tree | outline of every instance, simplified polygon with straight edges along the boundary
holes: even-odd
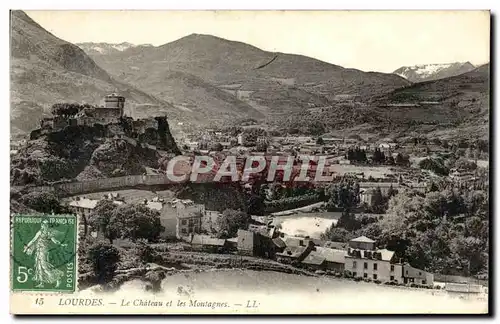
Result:
[[[280,199],[284,197],[284,192],[282,184],[278,183],[274,182],[276,183],[271,183],[268,188],[266,199],[270,201]]]
[[[355,196],[354,190],[352,187],[351,183],[344,182],[336,184],[332,184],[325,189],[325,194],[328,199],[327,204],[327,210],[333,210],[337,208],[343,209],[347,208],[349,209],[355,206],[357,198]]]
[[[100,284],[104,284],[108,282],[112,279],[117,268],[117,265],[120,260],[119,252],[116,247],[110,244],[103,242],[97,242],[90,247],[87,253],[87,257],[90,262],[92,266],[93,271],[97,278],[97,282]]]
[[[352,232],[360,228],[361,227],[361,223],[357,220],[354,213],[352,213],[348,210],[343,210],[342,214],[337,223],[337,227],[342,227],[347,230]]]
[[[460,170],[472,171],[476,169],[477,169],[477,167],[476,163],[467,159],[462,157],[463,158],[459,158],[455,163],[455,168],[459,169]]]
[[[438,175],[447,176],[449,173],[449,169],[444,166],[443,161],[439,159],[430,158],[426,158],[422,160],[419,163],[420,168],[429,170],[437,174]]]
[[[115,230],[117,226],[110,226],[110,222],[117,207],[112,201],[104,199],[99,201],[93,211],[90,213],[88,221],[89,225],[95,229],[103,234],[109,241],[111,245],[114,239],[120,234]]]
[[[134,242],[140,239],[145,239],[150,242],[156,242],[165,228],[161,225],[160,218],[160,213],[156,210],[151,209],[142,204],[124,204],[115,209],[109,223],[109,231],[117,234],[117,237],[130,239]]]
[[[451,244],[451,250],[456,253],[458,258],[457,263],[460,268],[464,269],[465,274],[469,276],[475,274],[480,271],[486,261],[483,254],[484,250],[483,242],[479,239],[474,237],[459,237],[454,238]]]
[[[236,237],[238,229],[246,229],[250,221],[250,216],[247,214],[241,211],[229,209],[226,209],[222,214],[218,216],[216,223],[216,228],[217,236],[221,238],[227,238]]]
[[[391,184],[387,192],[387,199],[386,204],[390,198],[394,196],[399,192],[393,188],[392,184]]]
[[[265,142],[258,142],[256,146],[256,151],[261,152],[266,152],[268,147],[268,144]]]
[[[258,137],[263,136],[267,133],[266,132],[264,129],[260,128],[246,128],[244,132],[245,137],[248,142],[256,142],[258,138]]]
[[[387,164],[392,165],[396,164],[395,163],[395,160],[394,160],[393,156],[389,156],[387,159]]]
[[[433,181],[431,181],[428,185],[427,192],[434,192],[439,191],[439,189],[435,182]]]
[[[330,185],[325,192],[326,196],[329,197],[328,201],[326,205],[328,210],[332,210],[336,208],[342,209],[342,214],[337,224],[339,226],[351,231],[359,228],[359,224],[351,210],[358,205],[360,200],[359,191],[359,183],[354,184],[351,182],[342,182],[344,183]]]
[[[264,196],[256,194],[251,193],[247,201],[247,213],[253,215],[264,215],[265,209],[265,205],[264,200],[265,200]]]
[[[370,238],[378,242],[382,234],[382,231],[378,222],[374,221],[374,222],[369,223],[365,226],[364,226],[356,232],[355,236],[357,237],[361,236],[365,236]]]
[[[395,164],[400,166],[404,166],[409,164],[409,157],[400,153],[399,153],[396,155]]]
[[[137,256],[142,263],[148,263],[157,262],[158,259],[161,258],[154,249],[143,240],[138,240],[134,248],[135,255]]]
[[[52,115],[57,115],[67,117],[76,115],[79,111],[85,107],[78,104],[66,103],[57,103],[52,106],[51,111]]]
[[[214,151],[221,152],[223,149],[223,147],[221,143],[216,143],[212,145],[210,149],[212,150],[210,151]]]
[[[465,224],[466,234],[473,237],[480,238],[484,237],[484,232],[485,234],[484,228],[484,224],[481,218],[477,216],[473,216],[468,218],[467,217]]]
[[[464,198],[464,203],[467,216],[476,216],[483,220],[488,220],[489,216],[489,199],[487,193],[483,191],[479,190],[475,190],[471,192],[467,192]]]
[[[318,137],[316,143],[318,145],[324,145],[324,139],[323,141],[322,137]]]
[[[381,214],[385,212],[386,208],[386,200],[381,191],[381,187],[377,187],[373,192],[371,200],[371,207],[370,209],[375,213]]]
[[[45,191],[33,191],[21,197],[20,202],[30,208],[39,212],[48,214],[53,213],[57,214],[65,211],[65,207],[61,206],[58,197],[54,193]]]
[[[374,153],[372,157],[372,161],[376,163],[381,163],[385,162],[385,155],[379,148],[375,148],[375,149]]]
[[[394,250],[399,257],[409,261],[411,265],[423,269],[445,273],[467,275],[473,275],[485,270],[488,251],[488,222],[479,216],[475,216],[478,206],[470,193],[464,194],[457,190],[446,189],[444,190],[431,192],[424,196],[415,191],[409,190],[402,191],[390,199],[387,213],[379,223],[381,230],[380,241],[390,250]],[[476,198],[481,201],[480,195],[476,194]]]
[[[333,224],[326,232],[321,235],[321,239],[324,240],[328,240],[336,242],[348,242],[349,240],[354,238],[354,234],[346,229],[341,227],[337,227]]]

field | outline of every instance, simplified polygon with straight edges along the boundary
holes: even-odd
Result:
[[[394,174],[390,167],[386,166],[366,166],[346,165],[334,164],[329,167],[331,171],[335,172],[334,176],[342,176],[348,173],[364,173],[364,177],[367,178],[371,177],[376,178],[385,178],[385,174]]]
[[[313,238],[320,238],[320,235],[326,231],[333,224],[337,222],[338,218],[340,218],[340,213],[328,212],[321,212],[317,213],[300,213],[295,215],[274,217],[273,223],[276,225],[281,224],[281,231],[288,235],[297,236],[309,236]]]

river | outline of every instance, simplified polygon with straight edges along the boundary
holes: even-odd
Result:
[[[144,291],[145,284],[138,280],[127,281],[118,291],[110,294],[114,297],[147,300],[183,300],[189,302],[189,300],[227,302],[230,307],[219,309],[210,309],[209,311],[223,313],[243,311],[261,313],[326,313],[330,314],[361,313],[476,313],[487,312],[487,300],[470,299],[462,299],[448,295],[445,291],[386,286],[327,277],[308,277],[275,272],[242,270],[213,270],[213,271],[194,273],[178,273],[167,277],[162,283],[162,292],[154,294]],[[206,308],[184,308],[184,312],[197,313],[207,312]],[[258,306],[254,308],[244,308],[249,304]],[[88,294],[90,290],[83,291]]]

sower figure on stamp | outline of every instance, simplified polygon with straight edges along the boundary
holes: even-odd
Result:
[[[67,246],[58,240],[57,241],[56,236],[59,232],[54,229],[50,229],[48,225],[48,220],[42,221],[40,230],[35,235],[33,239],[25,246],[23,251],[28,255],[35,253],[34,273],[33,280],[39,283],[36,287],[40,288],[44,287],[44,284],[55,284],[55,288],[59,287],[61,281],[60,279],[64,276],[64,272],[54,267],[54,266],[49,259],[49,247],[51,242],[60,246]]]

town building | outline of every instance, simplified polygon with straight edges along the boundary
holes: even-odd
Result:
[[[245,146],[246,142],[245,134],[241,133],[237,136],[237,144],[243,146]]]
[[[328,248],[339,250],[342,250],[346,251],[348,247],[348,243],[343,242],[327,241],[325,243],[324,241],[323,247]]]
[[[349,241],[349,247],[353,248],[354,249],[371,250],[375,250],[375,243],[377,242],[365,236],[360,236],[360,237],[353,239]]]
[[[211,237],[207,235],[191,234],[191,248],[196,251],[202,251],[212,253],[225,253],[230,249],[225,239],[220,239]]]
[[[75,197],[74,199],[70,201],[67,205],[69,209],[69,210],[78,215],[83,216],[87,219],[95,208],[100,200],[101,199],[91,199],[84,197]],[[123,204],[123,202],[118,200],[113,200],[113,204],[119,205]]]
[[[317,246],[315,246],[306,258],[301,262],[305,267],[316,270],[330,270],[339,272],[343,272],[345,264],[345,260],[346,250],[339,250]]]
[[[255,232],[248,230],[239,229],[237,233],[237,246],[238,254],[242,255],[255,256],[265,257],[270,258],[274,258],[277,251],[276,245],[270,237],[262,234],[258,232]]]
[[[202,220],[205,215],[205,206],[202,204],[196,204],[190,200],[176,200],[174,207],[176,211],[176,217],[177,221],[176,228],[176,236],[178,239],[187,238],[192,234],[196,234],[201,232]]]
[[[372,200],[375,188],[369,188],[367,189],[360,189],[360,204],[365,204],[368,206],[372,206]]]
[[[365,279],[378,280],[382,282],[392,281],[399,283],[403,283],[403,265],[396,259],[395,252],[385,249],[377,249],[375,244],[376,242],[364,236],[362,236],[349,241],[349,245],[345,259],[345,269],[351,272],[354,277],[360,277]]]
[[[97,228],[91,228],[89,225],[89,219],[92,212],[95,208],[100,200],[98,199],[91,199],[84,197],[74,197],[67,205],[68,209],[73,213],[76,214],[79,219],[79,221],[83,226],[85,235],[90,234],[96,237],[102,237],[103,235],[101,229]],[[112,200],[114,204],[119,205],[123,204],[124,202],[120,200],[115,200],[112,198],[118,198],[116,196],[106,197],[103,198]]]
[[[408,264],[404,264],[403,267],[403,282],[406,284],[410,283],[414,283],[420,285],[426,285],[433,286],[434,282],[434,275],[431,273],[412,267]]]
[[[293,263],[299,263],[303,261],[310,253],[314,248],[315,244],[312,240],[308,240],[299,238],[292,237],[288,237],[284,240],[286,247],[282,252],[276,253],[276,257],[277,261],[290,264]]]

